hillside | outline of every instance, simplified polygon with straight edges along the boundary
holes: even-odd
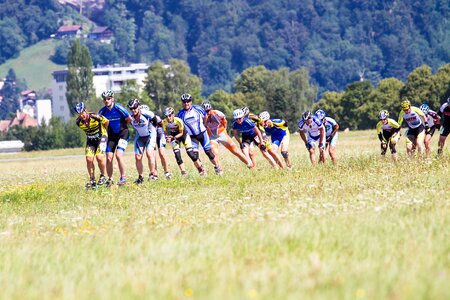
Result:
[[[50,57],[54,52],[57,42],[57,41],[50,39],[44,40],[30,47],[24,49],[20,54],[18,58],[7,60],[4,64],[0,65],[0,77],[4,78],[10,68],[13,68],[18,78],[25,79],[28,85],[28,88],[35,90],[46,89],[50,88],[52,79],[51,75],[53,71],[62,69],[66,66],[58,65],[50,61]]]

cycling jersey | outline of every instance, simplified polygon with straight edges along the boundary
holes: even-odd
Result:
[[[109,121],[108,131],[109,135],[118,135],[123,130],[128,128],[126,120],[130,115],[128,111],[119,104],[114,103],[112,108],[110,110],[105,106],[99,110],[99,114],[105,116]]]
[[[325,117],[324,119],[325,133],[326,137],[332,136],[331,135],[334,130],[334,127],[338,124],[336,120],[330,117]],[[337,132],[334,134],[337,135]]]
[[[381,121],[378,122],[376,126],[377,131],[377,135],[379,135],[383,132],[385,131],[390,132],[396,132],[400,130],[400,124],[398,123],[394,120],[390,118],[387,119],[388,122],[385,124]]]
[[[132,120],[131,124],[136,131],[135,144],[135,153],[142,154],[145,148],[156,149],[156,117],[154,113],[150,111],[144,110],[140,110],[139,120],[137,120],[136,116],[132,115]]]
[[[298,129],[303,131],[307,133],[309,138],[316,141],[319,139],[320,135],[320,129],[323,128],[323,124],[321,120],[314,116],[310,125],[306,125],[305,121],[301,119],[298,123]]]
[[[226,130],[227,125],[227,121],[225,116],[221,111],[217,110],[210,110],[206,115],[204,119],[204,123],[209,132],[212,137],[217,136]]]
[[[439,123],[438,115],[435,111],[431,110],[430,109],[426,115],[428,124],[428,127],[431,127],[437,125],[438,121]]]
[[[169,122],[167,118],[166,118],[162,121],[162,125],[165,133],[168,135],[173,136],[175,136],[184,130],[184,125],[183,121],[179,118],[175,116],[173,122]]]
[[[242,133],[242,134],[251,135],[256,135],[256,133],[254,129],[256,126],[249,118],[245,117],[242,122],[243,123],[239,124],[235,121],[233,123],[232,128]]]
[[[95,155],[99,155],[103,154],[106,149],[107,139],[107,131],[105,127],[108,121],[104,116],[95,114],[93,113],[89,113],[89,118],[88,122],[84,122],[79,116],[76,120],[77,126],[85,132],[87,136],[87,139],[85,149],[85,157],[92,157]]]
[[[150,135],[155,137],[156,140],[156,117],[154,113],[150,111],[142,110],[141,109],[139,117],[139,121],[133,114],[131,124],[136,131],[137,135],[137,137],[145,137]]]
[[[206,127],[203,123],[203,119],[206,114],[205,110],[200,106],[194,104],[190,110],[182,110],[178,112],[177,117],[182,120],[186,128],[187,134],[192,135],[198,135],[206,131]]]
[[[263,133],[265,132],[265,128],[264,128],[262,119],[257,115],[252,113],[249,113],[248,118],[257,126],[259,130]]]
[[[440,115],[441,119],[441,124],[443,128],[447,129],[447,131],[450,130],[450,106],[448,102],[445,102],[440,108],[438,114]],[[447,134],[448,136],[448,133]]]
[[[398,124],[402,124],[404,119],[406,122],[408,127],[412,129],[418,128],[419,126],[424,125],[423,118],[421,117],[426,118],[425,114],[418,108],[413,106],[410,107],[410,112],[408,113],[404,112],[406,111],[401,110],[398,120]]]
[[[103,136],[108,136],[107,129],[106,131],[105,124],[109,121],[104,116],[95,114],[93,113],[89,113],[89,118],[88,123],[84,122],[79,116],[76,120],[76,123],[79,128],[83,130],[86,134],[88,139],[99,139]]]
[[[289,142],[289,130],[287,126],[287,122],[281,119],[277,119],[273,118],[275,119],[270,119],[269,122],[272,126],[265,126],[264,128],[266,133],[271,136],[271,140],[273,144],[277,145],[278,147],[284,142],[288,144]]]

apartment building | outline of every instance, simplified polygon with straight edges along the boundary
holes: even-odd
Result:
[[[115,92],[121,92],[121,86],[127,81],[134,80],[141,89],[145,86],[144,81],[147,76],[148,64],[132,64],[128,66],[112,66],[93,68],[93,83],[96,96],[100,97],[101,93],[106,90],[112,90]],[[66,123],[70,118],[70,109],[66,97],[67,86],[66,82],[67,80],[68,70],[61,70],[52,73],[52,110],[53,116],[58,116],[63,118]]]

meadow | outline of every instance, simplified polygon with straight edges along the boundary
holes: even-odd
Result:
[[[52,62],[49,58],[55,53],[55,48],[60,41],[49,39],[48,40],[44,40],[30,47],[23,49],[17,58],[7,60],[6,62],[0,65],[0,77],[4,78],[8,73],[11,68],[15,71],[17,78],[25,80],[29,89],[38,90],[51,88],[52,78],[52,72],[65,69],[67,65],[58,65]]]
[[[258,152],[259,170],[251,171],[222,147],[221,158],[225,174],[221,177],[214,175],[212,166],[202,153],[202,159],[210,170],[207,177],[198,176],[187,156],[182,153],[190,174],[187,178],[180,177],[171,151],[167,152],[174,176],[172,180],[146,181],[143,185],[85,191],[83,187],[87,177],[82,149],[0,155],[0,299],[450,299],[450,149],[448,144],[441,158],[409,159],[405,156],[404,138],[400,140],[398,164],[379,157],[379,145],[374,131],[340,133],[337,151],[339,161],[337,167],[330,164],[311,166],[304,146],[296,135],[291,138],[290,152],[294,165],[292,170],[272,170]],[[137,178],[132,151],[129,147],[126,157],[129,182]],[[435,154],[437,141],[435,136],[432,140]]]

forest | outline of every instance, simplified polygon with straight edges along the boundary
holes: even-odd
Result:
[[[115,39],[112,45],[86,42],[95,65],[117,63],[167,61],[174,59],[186,61],[194,74],[201,78],[203,84],[202,95],[207,96],[220,89],[231,93],[236,76],[247,68],[261,65],[270,70],[276,70],[285,67],[292,71],[305,67],[308,71],[313,85],[317,86],[319,97],[326,91],[342,91],[349,83],[363,79],[369,80],[376,86],[382,79],[392,77],[405,81],[409,73],[421,65],[429,65],[434,71],[450,61],[450,4],[443,0],[408,1],[352,0],[230,0],[224,1],[202,0],[107,0],[102,11],[84,11],[83,15],[69,7],[60,5],[56,0],[21,0],[13,1],[1,0],[0,5],[0,63],[19,54],[20,50],[50,36],[63,24],[74,24],[92,22],[92,26],[108,26],[113,30]],[[63,44],[55,55],[55,61],[65,65],[68,44]]]

